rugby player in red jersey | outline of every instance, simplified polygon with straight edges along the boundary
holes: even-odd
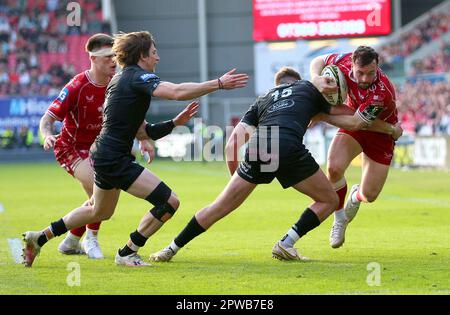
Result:
[[[93,193],[93,182],[94,174],[88,159],[89,149],[100,131],[102,124],[103,106],[106,88],[115,72],[116,65],[113,59],[114,54],[111,49],[113,45],[113,38],[106,34],[99,33],[90,37],[87,42],[85,48],[89,56],[91,63],[90,69],[82,72],[73,77],[70,81],[61,91],[59,95],[48,108],[40,122],[40,131],[45,140],[43,144],[44,149],[48,150],[53,147],[56,160],[66,171],[80,182],[89,199]],[[58,247],[59,251],[64,254],[80,254],[85,252],[89,258],[100,259],[103,255],[98,243],[97,235],[101,222],[95,222],[78,228],[72,229]],[[56,121],[63,121],[60,135],[53,135],[53,126]],[[87,234],[82,243],[78,242],[87,229]]]
[[[328,177],[335,189],[340,199],[339,206],[334,215],[334,222],[330,236],[330,244],[334,249],[339,247],[345,242],[345,231],[348,223],[355,217],[361,202],[371,202],[375,201],[382,189],[386,180],[393,155],[395,142],[401,135],[403,131],[398,122],[394,88],[388,77],[378,68],[378,55],[372,47],[360,46],[352,53],[323,55],[313,59],[310,66],[311,80],[317,85],[329,83],[326,78],[320,76],[324,67],[328,65],[336,65],[345,76],[348,88],[347,105],[353,110],[355,114],[334,116],[323,114],[318,119],[323,120],[340,128],[332,142],[328,154]],[[361,183],[352,186],[345,207],[344,203],[347,190],[347,184],[344,175],[352,160],[362,152],[362,172]]]

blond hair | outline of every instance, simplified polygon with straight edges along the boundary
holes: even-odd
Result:
[[[299,73],[294,69],[290,67],[285,66],[280,69],[275,75],[275,85],[281,85],[279,84],[289,83],[292,81],[301,80],[301,77]]]

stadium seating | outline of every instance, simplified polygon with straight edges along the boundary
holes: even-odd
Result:
[[[77,1],[86,13],[81,15],[81,26],[67,26],[67,1],[55,1],[37,0],[19,1],[9,0],[0,2],[0,65],[0,77],[7,75],[7,80],[0,80],[0,96],[12,96],[21,94],[21,91],[28,91],[32,90],[34,94],[47,95],[53,95],[59,91],[66,80],[89,66],[89,61],[84,49],[85,40],[92,34],[98,32],[110,33],[109,23],[103,21],[101,7],[101,0],[85,0]],[[48,79],[47,74],[51,68],[59,70],[52,73]]]

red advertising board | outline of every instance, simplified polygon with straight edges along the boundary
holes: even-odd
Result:
[[[391,5],[390,0],[253,0],[253,11],[254,25],[253,36],[255,41],[288,40],[304,38],[309,39],[344,37],[386,35],[391,33]]]

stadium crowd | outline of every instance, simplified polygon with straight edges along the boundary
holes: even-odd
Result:
[[[449,31],[450,19],[450,12],[440,12],[438,13],[430,13],[427,19],[419,24],[411,30],[402,34],[395,42],[391,42],[380,48],[380,60],[383,65],[383,70],[388,71],[392,69],[395,63],[402,62],[404,58],[413,53],[423,45],[433,40],[439,39],[441,36]]]
[[[427,56],[427,58],[415,61],[412,65],[412,70],[410,75],[414,75],[428,73],[437,73],[450,72],[450,43],[442,43],[439,51],[431,56]]]
[[[103,22],[101,6],[101,0],[77,0],[85,14],[81,14],[80,26],[69,26],[67,22],[67,1],[49,0],[31,0],[25,1],[7,0],[0,2],[0,96],[11,95],[47,95],[52,96],[58,94],[62,85],[77,73],[76,65],[66,62],[49,63],[49,60],[43,60],[53,54],[64,54],[68,52],[68,45],[71,37],[102,32],[110,32],[108,23]],[[78,48],[83,53],[83,46]]]
[[[63,56],[68,53],[71,38],[101,32],[110,33],[109,23],[103,21],[101,5],[101,0],[77,0],[83,11],[80,26],[68,26],[67,21],[67,0],[29,0],[25,1],[5,0],[0,2],[0,97],[21,95],[36,96],[54,96],[58,94],[62,86],[81,70],[83,66],[60,58],[52,61],[47,57],[53,54]],[[397,92],[399,117],[406,133],[424,135],[438,134],[450,134],[450,85],[446,81],[434,83],[420,79],[414,83],[410,82],[396,86]],[[403,62],[404,58],[432,40],[438,39],[444,34],[450,31],[450,12],[440,12],[430,13],[428,19],[420,23],[413,29],[403,34],[399,41],[379,48],[381,68],[389,72],[394,62]],[[407,75],[416,75],[426,73],[450,73],[450,43],[442,42],[440,50],[430,57],[412,63],[412,72]],[[20,147],[29,147],[31,136],[25,136],[25,129],[21,128],[14,130],[3,127],[0,131],[0,148]],[[83,45],[77,44],[76,51],[85,56]]]
[[[405,131],[411,134],[424,135],[439,135],[446,134],[450,135],[450,86],[447,81],[442,81],[433,83],[427,80],[420,80],[414,83],[406,83],[401,86],[397,86],[397,106],[399,114],[399,118]]]

